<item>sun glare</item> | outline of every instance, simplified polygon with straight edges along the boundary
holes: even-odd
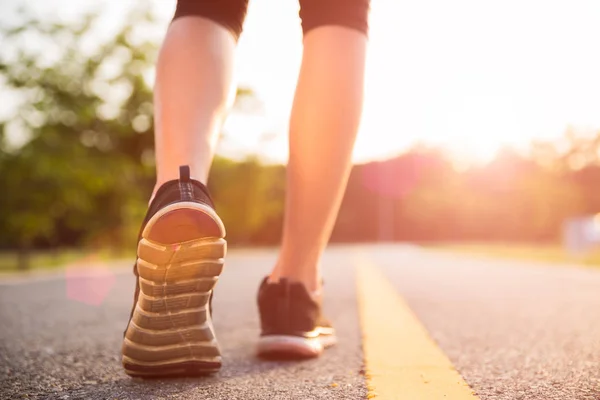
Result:
[[[466,0],[453,2],[451,6],[439,1],[403,2],[382,0],[372,5],[370,44],[365,89],[366,93],[363,119],[354,156],[356,162],[397,154],[417,143],[425,143],[446,149],[453,158],[461,157],[462,161],[478,163],[489,161],[503,148],[509,146],[524,152],[533,140],[554,140],[561,137],[568,125],[600,128],[600,77],[591,66],[600,70],[600,54],[590,51],[595,45],[592,38],[600,31],[591,21],[592,8],[600,8],[597,3],[583,3],[576,7],[551,6],[545,2],[537,2],[516,13],[512,11],[520,7],[517,1],[502,2],[502,6],[485,7],[479,2]],[[530,18],[522,13],[536,15],[543,10],[543,18]],[[536,20],[536,30],[531,29],[531,20]],[[505,32],[509,21],[512,31]]]
[[[440,0],[407,1],[378,0],[372,1],[363,117],[354,154],[354,162],[360,162],[394,156],[419,143],[442,147],[453,155],[475,163],[489,161],[502,147],[509,146],[524,150],[532,140],[560,138],[567,126],[600,128],[600,53],[594,51],[600,27],[594,19],[600,10],[600,2],[550,2],[509,0],[496,4],[470,0],[457,0],[450,3]],[[236,72],[239,85],[252,88],[264,103],[265,112],[258,123],[256,117],[235,117],[226,126],[231,154],[253,153],[275,162],[285,162],[287,155],[287,136],[288,120],[302,53],[302,35],[296,1],[252,0],[250,4],[243,34],[238,45]],[[155,33],[162,38],[173,12],[175,2],[153,1],[162,22]],[[106,2],[108,21],[124,14],[125,3]],[[108,28],[99,36],[112,34]],[[272,140],[261,139],[266,133]]]

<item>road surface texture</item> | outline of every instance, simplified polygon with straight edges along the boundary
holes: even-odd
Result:
[[[214,305],[216,330],[224,355],[224,367],[218,374],[206,378],[148,381],[130,378],[122,372],[119,354],[123,331],[130,311],[134,281],[129,263],[88,267],[84,272],[74,266],[62,273],[34,278],[4,278],[0,283],[0,399],[99,399],[367,399],[370,375],[365,373],[358,306],[365,292],[357,290],[355,270],[367,259],[370,268],[377,268],[415,314],[435,341],[480,399],[491,400],[600,400],[600,270],[497,260],[430,251],[403,245],[374,245],[370,246],[332,246],[324,258],[325,310],[338,330],[339,344],[319,359],[301,362],[266,362],[254,358],[254,344],[259,331],[255,300],[258,283],[275,261],[275,251],[231,251],[226,263],[226,269],[217,286]],[[389,309],[371,310],[372,318],[393,319],[395,310],[391,305]],[[390,357],[411,343],[395,343],[389,343]],[[381,398],[404,398],[400,394],[378,393]]]

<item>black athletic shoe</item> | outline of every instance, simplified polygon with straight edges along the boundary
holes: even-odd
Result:
[[[137,278],[133,306],[129,322],[125,331],[122,349],[122,362],[127,375],[143,377],[203,375],[218,370],[221,366],[221,354],[214,334],[209,307],[212,291],[222,270],[226,251],[225,230],[222,222],[216,213],[207,189],[203,184],[190,178],[190,168],[183,165],[180,169],[180,179],[167,182],[160,187],[150,205],[138,238],[137,260],[134,266],[134,272]]]
[[[258,301],[262,332],[258,344],[258,355],[267,358],[307,358],[319,356],[326,347],[333,346],[336,342],[335,331],[329,322],[323,317],[321,304],[312,298],[303,284],[282,279],[278,282],[270,283],[266,277],[259,288]]]

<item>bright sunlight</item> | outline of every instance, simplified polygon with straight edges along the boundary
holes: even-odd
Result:
[[[484,162],[492,158],[498,150],[508,145],[524,152],[533,139],[556,139],[570,126],[586,129],[600,128],[600,53],[596,51],[600,30],[597,18],[600,13],[600,1],[582,0],[559,2],[510,0],[499,2],[425,0],[417,2],[401,0],[378,0],[372,2],[370,40],[365,89],[364,113],[354,156],[356,162],[385,158],[405,151],[416,143],[441,146],[463,161]],[[240,84],[253,89],[262,103],[261,113],[249,115],[233,113],[224,126],[226,137],[219,151],[230,157],[241,158],[255,153],[265,160],[284,163],[287,157],[287,122],[301,58],[302,43],[297,0],[252,0],[238,49],[237,78]],[[101,8],[105,11],[102,35],[110,36],[110,27],[119,25],[133,1],[114,2],[106,1]],[[63,0],[67,6],[44,11],[41,3],[35,3],[39,12],[54,11],[67,18],[77,18],[78,13],[92,8],[97,3],[91,1],[75,3]],[[153,34],[160,40],[173,13],[175,1],[153,1],[162,24]]]

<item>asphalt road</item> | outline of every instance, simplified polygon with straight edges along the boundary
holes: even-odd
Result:
[[[208,378],[150,381],[131,379],[121,371],[119,356],[122,333],[130,308],[134,281],[129,265],[95,266],[83,274],[73,267],[58,275],[21,279],[8,278],[0,282],[0,398],[99,399],[364,399],[367,395],[357,306],[355,272],[356,260],[365,256],[381,269],[468,383],[482,399],[497,400],[554,399],[600,400],[600,269],[538,265],[531,263],[501,261],[426,251],[403,245],[340,246],[329,249],[324,260],[326,312],[337,328],[340,342],[320,359],[301,362],[265,362],[254,358],[254,344],[259,330],[254,297],[260,280],[274,262],[275,253],[271,251],[232,251],[226,262],[226,270],[216,289],[214,323],[224,355],[223,371]],[[380,310],[382,318],[394,318],[388,310]]]

